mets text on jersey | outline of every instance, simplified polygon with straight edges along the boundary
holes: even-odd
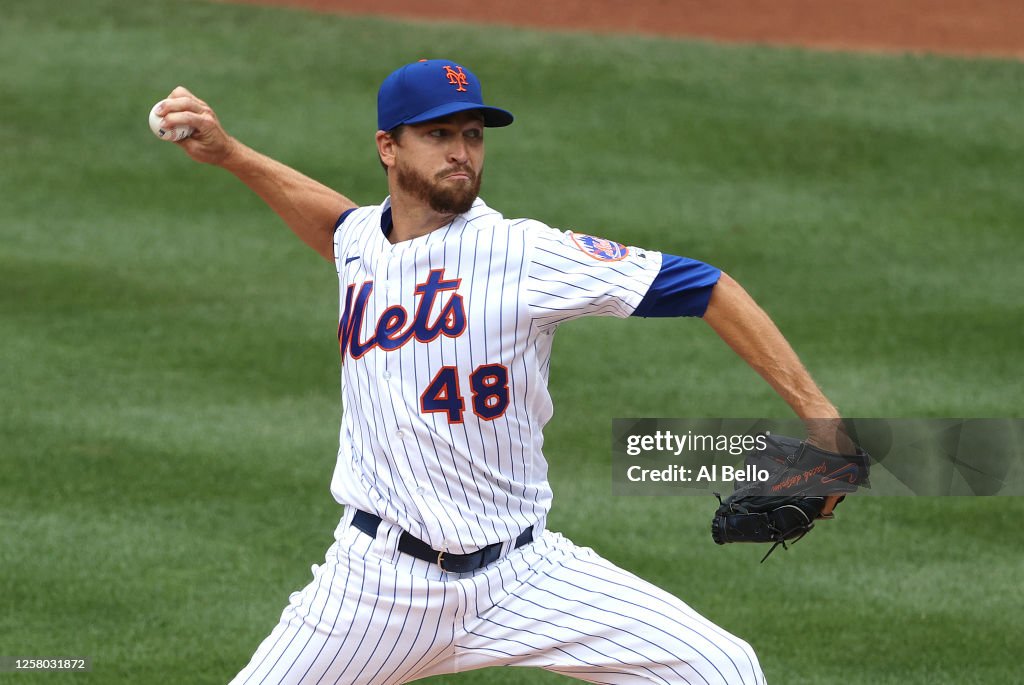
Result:
[[[439,293],[458,290],[462,279],[444,280],[444,268],[431,271],[426,281],[417,285],[415,291],[419,300],[411,322],[408,311],[400,305],[391,306],[382,313],[376,325],[374,334],[366,341],[359,341],[358,331],[362,328],[365,316],[366,304],[373,290],[373,281],[363,282],[356,295],[354,284],[348,286],[343,313],[338,332],[340,351],[343,357],[347,353],[353,359],[358,359],[376,347],[386,351],[396,350],[413,339],[422,343],[430,342],[442,335],[453,338],[462,334],[466,327],[466,314],[462,296],[456,293],[451,295],[441,307],[440,315],[431,323],[428,319]]]

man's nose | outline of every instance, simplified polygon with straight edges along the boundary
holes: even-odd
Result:
[[[456,136],[449,147],[448,154],[449,161],[454,163],[465,164],[469,158],[468,147],[464,139],[460,136]]]

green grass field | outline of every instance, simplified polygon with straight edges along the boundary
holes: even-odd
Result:
[[[413,24],[191,2],[6,0],[0,27],[0,551],[0,656],[92,656],[92,674],[0,674],[2,683],[225,683],[242,667],[329,544],[339,512],[328,491],[339,421],[336,274],[229,174],[193,163],[146,128],[149,106],[181,83],[212,104],[231,133],[366,204],[379,202],[387,190],[372,145],[376,86],[392,68],[421,57],[452,55],[482,75],[488,99],[517,113],[515,126],[489,133],[485,199],[503,212],[710,261],[734,274],[776,319],[830,397],[850,416],[998,417],[1021,416],[1024,183],[1024,63],[913,56],[863,56],[649,39],[561,35],[450,24]],[[836,520],[760,567],[761,548],[714,546],[707,531],[714,502],[696,498],[612,498],[609,454],[612,417],[787,416],[787,407],[700,322],[586,320],[560,331],[552,373],[556,413],[545,442],[556,496],[549,525],[669,590],[754,645],[773,684],[1020,683],[1022,502],[1020,498],[852,498]],[[542,683],[560,677],[510,668],[437,679],[438,683]]]

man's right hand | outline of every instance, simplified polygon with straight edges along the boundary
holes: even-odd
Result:
[[[184,87],[178,86],[169,95],[157,111],[157,115],[162,117],[166,127],[183,126],[191,126],[194,130],[191,136],[175,143],[179,146],[193,159],[199,162],[216,165],[223,165],[239,145],[238,141],[226,133],[211,107]]]

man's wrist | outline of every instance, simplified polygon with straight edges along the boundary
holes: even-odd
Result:
[[[214,163],[218,166],[236,175],[241,175],[251,163],[251,159],[247,153],[254,152],[248,148],[235,138],[229,136],[226,142],[224,154],[220,160]]]
[[[803,418],[807,433],[807,442],[824,450],[845,454],[853,454],[857,450],[848,435],[842,420],[836,411],[835,416],[827,418]]]

